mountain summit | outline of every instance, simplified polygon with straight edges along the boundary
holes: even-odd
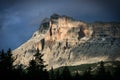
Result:
[[[54,14],[49,17],[51,18],[47,18],[42,21],[40,27],[33,35],[29,40],[13,51],[13,56],[15,59],[14,65],[18,65],[23,64],[24,66],[28,66],[30,60],[34,59],[34,57],[33,56],[37,49],[39,49],[42,54],[44,54],[44,56],[43,57],[46,62],[47,65],[48,63],[48,69],[51,67],[56,68],[62,66],[70,66],[82,64],[87,63],[92,63],[102,61],[100,60],[107,61],[116,60],[120,60],[120,23],[108,22],[100,22],[88,23],[81,21],[77,21],[70,17],[66,16],[61,16],[57,14]]]

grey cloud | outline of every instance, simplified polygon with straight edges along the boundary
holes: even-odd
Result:
[[[102,21],[120,21],[119,17],[119,8],[117,8],[119,3],[114,0],[112,1],[114,2],[110,2],[106,0],[105,1],[101,0],[58,0],[60,1],[56,0],[0,0],[3,2],[0,2],[0,37],[1,35],[0,44],[0,49],[3,48],[7,49],[7,48],[11,47],[13,49],[17,48],[20,45],[24,42],[28,40],[32,35],[39,27],[41,20],[49,16],[54,13],[57,13],[61,15],[67,15],[79,20],[83,20],[85,21],[92,22],[97,20]]]

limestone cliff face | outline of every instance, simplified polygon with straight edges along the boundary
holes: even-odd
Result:
[[[44,54],[44,56],[43,57],[46,62],[47,65],[48,63],[48,70],[51,66],[54,67],[54,68],[62,66],[75,65],[86,63],[90,63],[97,62],[103,60],[120,60],[120,24],[118,23],[104,23],[99,22],[91,23],[91,24],[80,21],[76,21],[73,19],[69,17],[65,16],[60,16],[56,14],[55,14],[50,17],[50,18],[43,20],[39,29],[39,30],[34,33],[31,39],[30,39],[22,45],[13,51],[13,56],[15,59],[14,65],[25,64],[23,65],[28,66],[29,62],[29,61],[33,59],[33,55],[36,51],[37,47],[39,49],[42,54]]]

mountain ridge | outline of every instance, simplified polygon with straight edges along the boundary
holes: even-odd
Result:
[[[39,49],[42,54],[44,54],[43,58],[47,62],[44,64],[48,64],[48,69],[52,67],[55,68],[62,66],[79,65],[79,64],[90,63],[98,62],[102,60],[108,61],[111,60],[120,60],[120,49],[119,51],[120,45],[119,46],[120,40],[120,24],[118,23],[106,23],[100,22],[88,23],[80,21],[75,21],[73,18],[65,16],[61,16],[57,14],[53,14],[48,18],[44,19],[41,24],[40,27],[33,35],[29,40],[19,47],[13,51],[13,56],[15,59],[14,65],[17,65],[22,64],[26,66],[30,65],[29,64],[29,61],[33,59],[33,55],[36,51],[37,47]]]

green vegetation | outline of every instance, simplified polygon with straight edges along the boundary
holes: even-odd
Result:
[[[70,72],[74,74],[76,71],[80,71],[81,73],[82,75],[83,73],[83,72],[89,68],[90,66],[93,70],[92,69],[92,74],[95,74],[97,67],[98,65],[99,67],[100,62],[96,63],[84,64],[73,66],[66,66],[69,68]],[[113,67],[114,67],[118,65],[120,65],[120,61],[108,61],[104,62],[104,63],[106,70],[111,70],[109,71],[113,72]],[[61,72],[63,70],[64,66],[57,68],[53,71],[57,71],[59,69]]]
[[[46,65],[44,65],[44,60],[42,58],[43,54],[41,54],[37,48],[36,52],[34,56],[34,59],[30,61],[29,66],[27,69],[24,69],[22,64],[20,64],[16,69],[12,64],[14,61],[12,57],[12,54],[11,49],[7,49],[9,50],[6,52],[3,51],[5,50],[0,51],[0,78],[1,80],[5,80],[9,78],[11,80],[120,80],[120,75],[119,77],[120,71],[120,61],[108,61],[104,62],[102,61],[97,63],[85,64],[80,65],[76,66],[65,66],[55,69],[51,68],[51,70],[47,71],[46,69]]]

